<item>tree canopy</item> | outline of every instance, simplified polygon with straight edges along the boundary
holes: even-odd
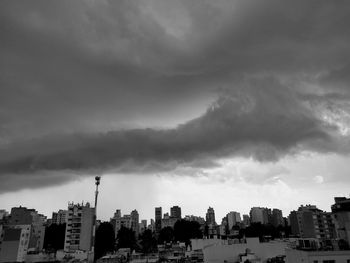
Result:
[[[137,248],[137,243],[135,233],[132,229],[127,228],[123,226],[122,226],[117,235],[117,248],[130,248],[131,250],[135,250],[133,249]]]
[[[44,244],[44,249],[46,249],[50,251],[56,251],[64,248],[65,236],[66,224],[58,224],[60,225],[54,224],[49,225],[51,226],[46,227],[45,231]]]
[[[148,229],[144,231],[140,236],[142,251],[144,253],[148,253],[155,252],[157,249],[157,240],[151,230]]]
[[[169,226],[167,227],[162,228],[159,234],[158,241],[159,244],[163,244],[164,242],[168,243],[173,241],[174,239],[174,231],[172,227]]]
[[[113,226],[108,222],[102,222],[99,226],[96,231],[95,242],[95,259],[97,259],[105,255],[109,252],[113,252],[115,247],[115,238]]]
[[[194,221],[190,221],[182,219],[177,221],[174,226],[174,236],[176,241],[185,242],[187,246],[188,245],[190,244],[190,239],[197,238],[202,238],[203,234],[200,228],[200,224],[198,222]]]

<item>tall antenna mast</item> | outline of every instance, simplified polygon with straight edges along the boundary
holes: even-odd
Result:
[[[97,207],[98,191],[98,185],[99,187],[101,177],[100,176],[96,176],[95,179],[96,190],[95,191],[95,205],[94,210],[93,227],[92,240],[92,244],[91,248],[93,257],[94,257],[95,257],[94,253],[95,239],[96,230],[97,214]],[[94,258],[93,258],[93,262],[95,262]]]

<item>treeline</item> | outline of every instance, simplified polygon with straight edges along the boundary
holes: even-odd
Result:
[[[175,242],[183,242],[186,246],[190,246],[190,239],[208,237],[208,227],[201,228],[201,226],[197,221],[182,220],[177,221],[173,227],[165,227],[157,234],[148,229],[137,236],[135,232],[131,229],[123,227],[119,230],[116,237],[112,224],[108,222],[102,222],[96,230],[95,245],[95,255],[96,259],[101,257],[110,252],[114,252],[120,248],[128,248],[144,253],[157,252],[157,245],[162,244],[167,244]],[[288,237],[290,234],[290,227],[266,225],[259,223],[254,223],[247,227],[243,228],[235,226],[224,236],[220,238],[237,238],[241,239],[247,237],[258,237],[262,241],[269,239]],[[61,225],[53,224],[46,228],[44,247],[46,250],[54,252],[64,248],[65,228],[65,224]]]
[[[198,222],[183,220],[179,220],[175,223],[174,228],[170,227],[166,227],[161,230],[158,235],[154,232],[148,229],[146,230],[137,237],[134,231],[128,228],[122,227],[118,232],[116,237],[114,239],[114,233],[112,225],[108,222],[101,223],[96,233],[95,253],[96,259],[110,252],[112,252],[120,248],[128,248],[144,253],[157,252],[157,245],[166,243],[179,242],[184,242],[186,246],[190,245],[190,239],[197,238],[202,238],[203,234],[201,230],[201,226]]]
[[[270,224],[252,223],[251,225],[245,228],[240,229],[239,232],[239,238],[248,237],[259,237],[260,241],[262,242],[266,241],[270,239],[284,238],[288,238],[291,234],[291,230],[290,226],[283,226],[281,225],[276,227]]]

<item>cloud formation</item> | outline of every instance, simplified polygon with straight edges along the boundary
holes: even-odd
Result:
[[[96,134],[82,134],[50,136],[13,143],[3,147],[0,151],[0,155],[4,156],[0,164],[0,173],[4,175],[32,174],[53,171],[61,171],[82,173],[114,171],[145,173],[173,169],[178,165],[192,165],[196,160],[205,159],[214,159],[231,156],[251,157],[259,161],[275,161],[287,154],[293,154],[303,150],[318,151],[337,151],[337,140],[334,136],[337,132],[337,128],[320,120],[291,93],[277,81],[269,78],[256,80],[239,89],[234,93],[227,93],[208,109],[205,114],[173,129],[142,129],[122,130]]]
[[[42,1],[19,3],[4,0],[0,4],[1,40],[0,45],[0,133],[0,177],[8,177],[7,189],[10,185],[24,186],[23,175],[30,177],[40,174],[45,178],[58,171],[78,174],[103,171],[142,172],[171,170],[180,165],[203,164],[203,159],[213,166],[218,158],[236,156],[251,157],[261,162],[278,160],[287,154],[296,154],[303,150],[347,154],[349,150],[350,107],[349,72],[350,34],[348,28],[350,6],[344,1],[294,1],[286,4],[276,0],[263,1],[153,1],[141,2],[119,1],[78,2],[62,1],[53,4]]]

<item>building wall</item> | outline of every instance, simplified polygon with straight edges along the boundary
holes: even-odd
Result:
[[[2,245],[0,252],[0,262],[23,262],[27,253],[28,249],[29,242],[31,230],[31,225],[15,225],[10,228],[4,230],[4,235]]]
[[[301,230],[301,237],[308,238],[312,238],[316,237],[314,220],[313,217],[313,213],[311,212],[302,212],[301,217],[301,223],[302,221]]]
[[[80,238],[79,247],[80,250],[89,251],[91,247],[92,243],[92,233],[94,221],[94,212],[95,208],[85,207],[83,209],[81,229],[81,234]]]
[[[35,212],[35,210],[33,209],[28,209],[25,207],[13,207],[11,210],[11,216],[9,222],[10,225],[23,225],[32,224],[33,220],[33,212]]]
[[[334,215],[335,217],[335,226],[338,238],[341,239],[343,239],[350,243],[350,212],[344,212],[346,211],[342,212],[338,212]]]
[[[307,251],[291,249],[286,249],[286,263],[312,263],[316,262],[321,263],[328,260],[333,260],[337,263],[348,263],[350,260],[350,251]]]
[[[218,244],[206,246],[203,249],[204,258],[204,262],[213,263],[219,262],[221,263],[225,261],[232,262],[236,262],[239,258],[239,254],[242,254],[246,252],[246,249],[251,249],[249,250],[264,261],[270,258],[282,255],[285,255],[285,250],[287,246],[287,242],[274,242],[260,243],[258,238],[247,238],[247,243],[233,244]]]
[[[294,235],[299,235],[300,231],[299,226],[297,212],[295,211],[291,211],[290,215],[289,216],[289,220],[291,228],[291,233]]]
[[[335,228],[336,234],[339,239],[343,239],[347,241],[350,245],[350,198],[342,197],[336,197],[334,198],[335,202],[336,203],[331,206],[335,225]]]
[[[218,245],[225,244],[226,242],[226,240],[219,239],[215,238],[216,239],[191,239],[191,241],[192,251],[197,250],[201,250],[205,247],[214,245]]]
[[[19,240],[16,240],[12,241],[3,241],[3,243],[0,252],[0,262],[16,262],[18,257]]]
[[[3,226],[0,222],[0,250],[1,252],[1,247],[3,239],[3,233],[4,229],[3,231]]]

